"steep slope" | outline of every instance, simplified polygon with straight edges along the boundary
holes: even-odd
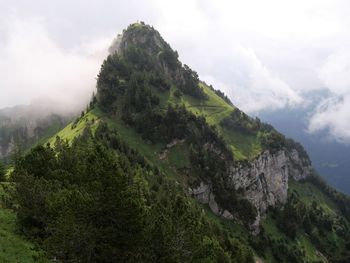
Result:
[[[254,226],[257,232],[261,216],[265,215],[266,209],[286,202],[289,177],[299,181],[312,173],[310,162],[302,147],[290,140],[286,139],[271,127],[251,118],[233,106],[225,96],[199,80],[197,73],[179,61],[178,56],[154,29],[142,24],[133,24],[121,35],[112,49],[115,53],[111,54],[102,66],[98,81],[97,103],[105,111],[119,118],[127,124],[136,127],[145,139],[169,144],[176,140],[184,140],[184,147],[191,148],[192,169],[203,160],[203,155],[217,159],[217,163],[222,163],[220,178],[213,179],[216,175],[210,171],[205,175],[206,163],[201,167],[197,167],[196,184],[189,184],[192,193],[204,203],[208,203],[215,213],[230,218],[237,217],[229,200],[224,196],[233,192],[241,192],[241,196],[255,206],[247,212],[251,218],[256,213]],[[189,126],[188,122],[201,126],[198,131]],[[190,137],[202,137],[200,142]],[[151,122],[145,125],[144,120]],[[180,126],[175,124],[184,121]],[[222,180],[219,186],[217,180]],[[167,127],[163,124],[168,121]],[[207,131],[203,131],[203,125]]]
[[[270,126],[248,116],[232,105],[225,95],[200,81],[196,73],[178,60],[178,56],[153,28],[141,22],[129,26],[116,40],[107,59],[103,62],[97,83],[97,93],[86,112],[47,141],[53,148],[36,148],[15,168],[14,177],[18,186],[18,194],[24,193],[19,206],[24,208],[19,218],[43,218],[41,224],[49,228],[54,224],[53,233],[40,230],[40,234],[49,235],[44,241],[49,243],[48,253],[58,258],[69,259],[83,258],[90,253],[80,254],[79,247],[67,248],[61,238],[67,234],[81,243],[95,235],[87,227],[86,235],[82,237],[70,233],[70,225],[84,228],[88,226],[92,229],[108,226],[109,221],[97,226],[84,221],[87,215],[96,216],[97,211],[91,211],[85,201],[103,209],[103,204],[95,200],[89,191],[105,198],[104,192],[95,187],[106,182],[102,174],[111,174],[110,163],[129,162],[131,169],[129,173],[130,188],[149,195],[132,197],[139,203],[146,202],[145,207],[152,220],[165,226],[161,233],[149,242],[159,250],[161,246],[153,240],[164,240],[163,262],[199,262],[204,259],[211,262],[252,262],[250,247],[255,255],[269,262],[315,262],[319,261],[346,262],[349,258],[348,251],[350,203],[347,197],[334,192],[313,175],[310,160],[300,144],[286,138]],[[36,185],[48,199],[34,208],[26,202],[27,198],[43,198],[28,190],[28,197],[23,190],[31,183]],[[142,174],[146,183],[141,190],[134,185],[134,177],[130,174]],[[179,246],[194,239],[202,250],[195,255],[194,248]],[[162,213],[168,216],[169,210],[162,208],[171,206],[172,220],[162,221]],[[215,248],[211,256],[201,254],[208,248]],[[139,216],[136,211],[130,211],[125,208],[125,214]],[[99,144],[106,145],[107,149],[99,153]],[[183,214],[177,210],[179,206],[187,208]],[[47,190],[46,182],[52,187],[52,194]],[[128,224],[135,221],[131,218],[123,223]],[[182,229],[179,222],[187,222]],[[42,165],[43,159],[51,166]],[[128,171],[122,164],[121,172]],[[84,184],[88,185],[89,192],[83,188]],[[46,205],[55,209],[46,211]],[[153,238],[154,229],[148,234]],[[99,161],[107,166],[99,167]],[[194,203],[191,196],[200,202]],[[101,159],[104,155],[108,156],[107,160]],[[27,172],[31,181],[24,176]],[[95,173],[99,180],[92,178]],[[59,215],[58,220],[50,221]],[[111,192],[110,198],[116,198]],[[115,150],[117,157],[112,157]],[[183,233],[196,236],[189,237]],[[110,253],[108,244],[106,252]]]

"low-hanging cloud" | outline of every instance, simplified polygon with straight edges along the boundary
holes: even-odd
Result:
[[[332,95],[330,98],[326,98],[321,101],[315,111],[311,115],[309,125],[309,132],[316,132],[325,130],[338,141],[342,143],[350,144],[350,49],[343,48],[337,52],[330,55],[319,69],[319,76]]]
[[[84,107],[88,102],[95,87],[96,79],[101,63],[106,54],[106,52],[110,39],[99,39],[67,49],[59,46],[49,35],[45,27],[44,21],[37,19],[22,20],[12,16],[6,20],[6,24],[3,28],[2,35],[6,36],[0,43],[0,59],[1,84],[0,89],[1,93],[0,102],[0,106],[11,106],[15,104],[27,104],[32,100],[37,98],[48,99],[51,103],[51,107],[60,112],[75,111]]]
[[[272,73],[266,65],[260,60],[252,49],[248,49],[241,46],[236,46],[226,51],[225,57],[218,57],[213,61],[213,65],[222,64],[228,65],[224,71],[219,72],[213,68],[217,75],[213,75],[203,76],[203,78],[212,83],[215,83],[215,87],[225,91],[234,103],[236,105],[243,110],[250,113],[254,113],[266,109],[275,110],[290,106],[291,107],[302,104],[304,99],[283,80]]]
[[[349,127],[349,79],[348,65],[350,49],[350,20],[347,11],[350,7],[349,1],[343,0],[292,0],[287,1],[267,0],[249,0],[245,1],[233,0],[184,0],[172,1],[162,0],[96,1],[70,0],[53,1],[39,0],[32,2],[21,0],[3,1],[0,13],[0,107],[26,103],[37,97],[49,96],[60,101],[54,104],[62,105],[66,108],[80,108],[87,102],[96,84],[96,76],[109,44],[118,33],[130,23],[140,20],[154,26],[180,55],[181,60],[197,71],[202,79],[225,92],[235,104],[249,113],[254,114],[264,110],[276,110],[288,107],[304,107],[315,92],[324,89],[328,90],[331,95],[321,101],[309,117],[309,132],[317,132],[326,130],[333,138],[343,142],[350,142]]]

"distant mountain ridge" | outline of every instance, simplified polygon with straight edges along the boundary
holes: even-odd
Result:
[[[0,109],[0,159],[8,160],[15,147],[19,147],[23,150],[29,149],[31,147],[40,140],[50,137],[65,126],[72,117],[72,114],[56,114],[54,110],[50,110],[50,107],[39,102],[34,104],[11,107]]]

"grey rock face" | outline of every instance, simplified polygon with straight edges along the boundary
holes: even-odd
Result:
[[[245,196],[256,208],[258,213],[255,221],[251,227],[257,234],[261,220],[265,215],[268,207],[275,207],[283,204],[287,201],[288,185],[288,180],[291,178],[298,181],[306,177],[311,174],[311,165],[308,161],[301,158],[296,150],[288,151],[282,150],[272,154],[268,151],[263,152],[256,160],[252,161],[247,164],[229,167],[228,174],[228,184],[237,190],[239,189],[243,191]],[[220,216],[224,216],[227,218],[233,218],[233,215],[227,211],[220,208],[215,201],[215,195],[212,193],[210,184],[201,183],[199,187],[190,190],[190,194],[203,203],[208,204],[214,213]]]
[[[275,207],[279,205],[283,205],[287,200],[288,184],[288,179],[291,178],[298,181],[310,175],[311,171],[311,166],[307,161],[300,158],[298,152],[293,149],[292,151],[288,152],[284,150],[279,151],[273,154],[267,151],[263,153],[254,161],[245,166],[230,167],[229,176],[236,190],[241,189],[244,191],[246,197],[257,209],[259,215],[264,216],[268,207]]]
[[[204,204],[208,204],[213,213],[219,216],[221,216],[227,219],[233,219],[233,215],[228,211],[219,207],[215,199],[215,195],[212,191],[212,189],[211,185],[206,184],[202,181],[199,186],[195,188],[189,188],[189,193],[197,199],[200,203]]]

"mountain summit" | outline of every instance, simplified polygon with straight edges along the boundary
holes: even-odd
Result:
[[[50,258],[64,262],[258,262],[347,262],[350,257],[348,252],[350,235],[350,199],[329,188],[313,171],[309,157],[301,145],[285,137],[271,126],[247,115],[232,104],[225,94],[200,80],[196,72],[179,61],[178,55],[154,28],[143,23],[131,24],[114,42],[98,76],[97,91],[86,111],[46,142],[46,146],[38,146],[17,161],[11,176],[15,187],[11,192],[16,203],[18,220],[23,232],[38,243]]]
[[[158,32],[151,27],[143,24],[132,24],[119,37],[114,51],[104,63],[99,76],[97,90],[97,101],[99,106],[106,111],[120,117],[126,124],[136,127],[144,139],[154,142],[161,142],[170,144],[174,141],[183,140],[183,147],[190,150],[189,160],[197,159],[192,165],[202,165],[194,175],[194,167],[188,171],[197,183],[189,185],[191,194],[198,198],[202,203],[207,203],[215,214],[232,219],[243,214],[253,221],[251,225],[258,232],[261,218],[270,206],[274,207],[285,203],[287,199],[288,179],[300,180],[311,174],[311,166],[308,156],[299,144],[285,138],[270,126],[251,118],[233,106],[223,94],[199,80],[197,73],[179,61],[177,53],[163,40]],[[237,206],[246,212],[237,213]],[[244,161],[250,161],[250,165],[244,165]],[[214,161],[213,168],[208,164]],[[236,141],[239,137],[242,141]]]

